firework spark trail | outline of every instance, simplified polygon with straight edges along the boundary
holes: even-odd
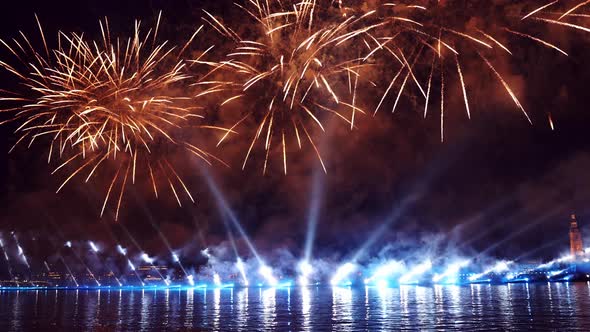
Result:
[[[409,4],[380,4],[373,8],[350,8],[355,12],[372,12],[369,24],[374,24],[370,35],[376,40],[367,56],[362,60],[385,61],[380,65],[394,68],[389,83],[384,85],[384,92],[376,108],[375,113],[390,97],[395,111],[399,105],[402,94],[413,94],[407,83],[408,78],[412,77],[425,100],[423,116],[427,115],[429,102],[432,98],[431,88],[434,79],[440,82],[443,91],[443,76],[449,76],[451,63],[455,65],[454,71],[457,77],[465,106],[467,118],[471,119],[472,113],[467,94],[468,88],[466,76],[473,74],[467,70],[474,66],[473,61],[466,64],[467,60],[480,59],[485,68],[489,69],[504,87],[510,98],[523,113],[528,121],[532,121],[510,85],[493,63],[502,56],[512,56],[512,52],[502,38],[517,42],[516,37],[526,38],[540,45],[557,51],[566,56],[569,54],[554,43],[528,32],[532,29],[538,32],[538,23],[545,23],[547,27],[558,26],[590,33],[590,28],[576,23],[567,22],[565,18],[584,16],[573,12],[587,5],[590,1],[579,1],[564,12],[558,13],[547,11],[558,7],[558,1],[552,1],[535,7],[513,20],[510,15],[488,25],[489,19],[481,18],[468,13],[462,16],[452,15],[457,8],[447,3]],[[416,49],[416,45],[423,45],[427,51],[416,55],[411,64],[401,59]],[[444,98],[441,90],[441,126],[444,126]],[[455,57],[454,61],[449,61],[443,66],[444,58],[450,55]],[[424,90],[420,81],[421,76],[426,82]],[[441,138],[444,138],[444,128],[441,127]],[[436,64],[441,70],[434,71]],[[431,51],[434,57],[430,60]],[[503,52],[496,52],[497,48]],[[427,67],[428,71],[421,69]]]
[[[62,169],[68,172],[58,189],[58,193],[73,177],[88,171],[85,179],[86,183],[109,165],[125,172],[119,178],[119,170],[112,176],[112,181],[104,200],[101,217],[106,206],[113,186],[118,190],[115,219],[118,217],[127,183],[134,184],[140,175],[151,186],[158,198],[158,179],[167,179],[172,191],[180,204],[176,189],[181,187],[190,199],[194,200],[186,185],[171,165],[166,169],[159,164],[160,156],[176,148],[187,151],[210,163],[218,159],[192,143],[176,137],[175,132],[189,126],[218,130],[228,134],[226,129],[214,126],[192,125],[192,120],[202,118],[197,112],[202,108],[193,105],[193,99],[176,92],[190,76],[186,72],[186,62],[179,58],[203,28],[199,27],[180,50],[167,42],[157,43],[160,15],[155,28],[143,35],[140,22],[136,21],[132,36],[126,40],[112,39],[107,19],[100,23],[102,41],[85,40],[81,34],[58,32],[58,46],[54,49],[49,47],[39,21],[37,21],[46,56],[34,49],[28,37],[21,33],[22,41],[14,39],[14,46],[0,39],[0,43],[21,63],[17,67],[0,60],[0,67],[12,74],[25,86],[25,91],[11,92],[3,91],[0,101],[9,105],[0,110],[12,117],[2,123],[17,122],[19,138],[16,144],[31,144],[37,139],[48,138],[48,163],[54,158],[62,160],[54,172]],[[104,173],[112,172],[111,166]]]
[[[265,150],[263,173],[266,172],[273,144],[281,145],[282,172],[287,173],[289,145],[302,149],[302,136],[308,139],[320,162],[324,163],[310,132],[312,126],[324,131],[322,120],[324,116],[331,115],[340,118],[354,128],[358,112],[363,114],[356,97],[362,78],[362,71],[372,65],[363,62],[358,49],[350,50],[353,42],[372,38],[369,32],[381,23],[371,25],[364,22],[374,13],[370,12],[359,16],[342,17],[341,11],[331,11],[323,7],[320,1],[310,0],[267,1],[253,0],[244,5],[235,3],[255,25],[250,35],[244,36],[228,27],[222,20],[207,12],[204,19],[210,26],[234,44],[223,60],[210,62],[200,61],[212,67],[211,71],[204,77],[209,80],[195,83],[208,86],[208,90],[214,91],[221,90],[230,94],[220,105],[225,106],[237,100],[254,96],[262,106],[254,105],[248,108],[246,117],[256,122],[256,129],[242,165],[244,169],[257,141],[262,141]],[[341,93],[341,82],[348,82],[348,93]]]

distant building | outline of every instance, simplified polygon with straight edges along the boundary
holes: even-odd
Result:
[[[168,274],[168,270],[167,266],[147,265],[143,265],[138,267],[136,271],[142,280],[146,282],[156,282],[163,281]]]
[[[571,215],[570,224],[569,236],[570,240],[570,252],[572,256],[580,256],[584,254],[584,248],[582,240],[582,236],[578,226],[575,213]]]

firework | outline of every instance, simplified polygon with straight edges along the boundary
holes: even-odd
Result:
[[[143,34],[140,29],[141,23],[136,21],[133,35],[126,40],[112,37],[107,20],[100,22],[102,41],[87,40],[81,34],[60,32],[57,37],[57,47],[50,49],[38,19],[37,21],[44,49],[36,50],[29,38],[23,34],[11,44],[0,41],[21,63],[14,66],[0,60],[0,66],[18,78],[24,87],[24,91],[6,92],[0,100],[10,105],[1,110],[12,117],[4,122],[17,122],[16,133],[20,135],[15,146],[20,143],[29,146],[35,141],[48,142],[48,163],[55,159],[59,160],[59,164],[52,173],[67,172],[57,192],[76,176],[83,176],[86,183],[104,169],[108,169],[106,194],[102,206],[101,217],[110,198],[116,199],[116,220],[127,185],[134,182],[140,177],[152,188],[155,196],[161,191],[159,181],[169,187],[180,206],[179,190],[184,190],[189,199],[194,202],[192,195],[168,158],[170,150],[178,148],[188,151],[209,163],[215,157],[176,134],[176,130],[194,125],[200,128],[220,128],[193,124],[192,119],[202,118],[192,99],[178,92],[189,76],[185,73],[186,63],[180,57],[202,29],[198,28],[182,48],[158,42],[159,15],[155,29]]]
[[[375,27],[364,23],[371,13],[348,17],[341,11],[329,6],[329,2],[312,0],[279,1],[275,0],[263,1],[253,0],[244,5],[236,4],[252,22],[252,26],[241,22],[242,26],[251,27],[246,34],[232,30],[220,19],[205,11],[204,20],[208,23],[233,45],[223,60],[212,62],[203,62],[213,67],[206,79],[196,84],[209,87],[203,94],[213,91],[224,91],[229,95],[220,103],[222,107],[240,100],[247,105],[245,113],[235,125],[252,118],[256,128],[242,165],[243,170],[258,141],[263,146],[264,160],[263,172],[265,174],[272,148],[277,145],[282,160],[283,172],[287,174],[287,152],[293,147],[301,149],[308,142],[326,171],[325,166],[313,137],[313,129],[325,130],[326,116],[331,115],[344,121],[353,129],[357,115],[363,112],[356,99],[363,72],[371,64],[361,63],[363,59],[354,42]],[[219,143],[225,140],[225,135]]]
[[[372,10],[374,20],[381,23],[369,34],[374,38],[364,37],[365,43],[372,48],[367,58],[386,59],[388,68],[394,63],[394,71],[380,100],[373,113],[383,108],[387,99],[393,102],[392,113],[396,111],[402,94],[414,94],[423,100],[424,118],[428,115],[429,105],[434,96],[433,89],[438,83],[440,94],[440,139],[444,142],[445,96],[449,89],[445,87],[449,76],[457,79],[467,118],[471,118],[472,113],[466,74],[474,74],[466,71],[467,66],[475,68],[474,61],[479,62],[501,85],[510,99],[524,116],[528,122],[532,123],[531,117],[520,101],[518,96],[498,67],[498,63],[508,62],[500,58],[510,58],[513,54],[511,43],[527,40],[565,56],[569,54],[555,44],[537,36],[543,25],[560,26],[581,31],[590,32],[589,28],[564,20],[573,16],[575,11],[590,3],[589,1],[579,2],[574,6],[561,12],[548,12],[559,5],[557,1],[525,7],[523,2],[514,5],[519,7],[520,15],[515,15],[513,10],[506,9],[507,14],[498,15],[496,5],[492,3],[488,6],[471,6],[467,8],[455,4],[451,1],[440,2],[430,1],[415,1],[411,4],[382,3]],[[549,125],[553,128],[552,118],[549,118]],[[482,72],[475,75],[481,78]]]

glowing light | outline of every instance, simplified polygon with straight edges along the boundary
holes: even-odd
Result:
[[[96,253],[100,252],[99,251],[99,249],[93,241],[89,241],[88,243],[92,250],[93,251]]]
[[[209,251],[209,248],[204,248],[206,249],[201,250],[201,254],[207,258],[210,259],[211,257],[211,255]]]
[[[172,258],[173,262],[178,263],[180,261],[179,257],[176,253],[172,253]]]
[[[431,260],[428,260],[423,263],[415,267],[407,273],[401,277],[400,278],[398,283],[403,284],[414,283],[418,281],[414,280],[432,268],[432,264]]]
[[[313,272],[313,268],[309,262],[304,260],[305,261],[301,261],[298,265],[298,267],[300,274],[298,281],[298,283],[302,286],[307,286],[309,283],[309,277]]]
[[[146,263],[151,264],[155,263],[153,262],[156,260],[150,257],[145,253],[142,253],[141,255],[141,259]]]
[[[455,278],[461,269],[469,265],[471,261],[467,260],[462,260],[464,261],[457,262],[450,265],[444,273],[440,274],[436,274],[433,278],[433,282],[437,283],[442,281],[442,280],[451,278]]]
[[[569,254],[556,259],[555,259],[549,262],[537,266],[537,269],[542,269],[550,267],[555,264],[567,262],[574,260],[575,257],[573,255]]]
[[[238,269],[242,277],[244,286],[248,286],[249,284],[246,274],[245,268],[242,260],[238,257],[237,259],[236,266]]]
[[[220,274],[214,273],[213,278],[214,285],[217,287],[220,287],[222,285],[220,276],[218,275]]]
[[[562,257],[558,259],[557,260],[558,263],[573,261],[575,257],[574,256],[570,254],[571,255],[567,255]]]
[[[123,248],[121,245],[117,245],[117,250],[121,255],[126,256],[127,254],[127,249]]]
[[[188,275],[187,277],[188,283],[192,286],[196,285],[195,284],[194,280],[194,276],[192,275]]]
[[[566,269],[562,270],[554,271],[551,271],[548,273],[548,277],[553,277],[564,273],[568,270]]]
[[[278,283],[277,279],[273,276],[273,272],[271,268],[266,265],[262,265],[259,269],[259,273],[264,277],[270,287],[275,287]]]
[[[127,261],[129,268],[133,271],[137,270],[136,269],[133,263],[129,260]]]
[[[72,245],[71,241],[67,241],[65,244],[66,247],[71,248],[72,246]]]
[[[389,286],[389,284],[387,280],[381,279],[382,280],[378,280],[376,284],[377,287],[382,289],[384,288],[388,288]]]
[[[375,281],[379,282],[382,278],[386,278],[397,272],[402,270],[404,266],[402,262],[392,260],[378,267],[373,274],[368,278],[364,280],[364,284],[369,284]]]
[[[469,279],[471,281],[476,281],[480,279],[482,277],[490,273],[500,273],[509,270],[509,266],[514,262],[508,261],[500,261],[495,265],[481,273],[470,276]]]
[[[356,269],[356,265],[350,262],[348,262],[339,267],[330,282],[332,286],[346,285],[350,285],[352,283],[349,281],[345,281],[346,278]]]

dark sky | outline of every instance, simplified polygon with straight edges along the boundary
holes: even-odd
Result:
[[[550,37],[571,54],[568,58],[556,56],[554,52],[527,42],[517,45],[514,57],[503,68],[519,94],[523,105],[532,114],[533,126],[529,124],[491,75],[467,64],[465,68],[473,119],[466,118],[457,81],[450,81],[444,144],[439,139],[438,107],[434,103],[427,120],[406,100],[394,115],[386,111],[359,119],[358,129],[351,132],[345,125],[334,123],[322,139],[321,147],[329,172],[321,176],[319,225],[315,247],[316,255],[348,256],[403,202],[411,201],[396,220],[389,224],[372,250],[377,251],[387,243],[401,250],[417,250],[432,246],[504,257],[549,258],[567,250],[568,214],[576,212],[585,234],[590,234],[590,153],[590,114],[587,109],[587,88],[590,75],[585,61],[590,53],[587,35],[560,30]],[[158,227],[174,247],[200,248],[225,241],[224,223],[198,164],[186,158],[181,169],[197,199],[196,205],[185,203],[180,209],[170,196],[157,200],[133,186],[126,194],[121,220],[117,223],[109,216],[98,218],[105,187],[74,181],[56,196],[59,179],[50,176],[52,168],[46,164],[46,152],[42,147],[20,148],[3,158],[0,164],[0,229],[5,235],[12,230],[18,231],[21,239],[50,238],[59,243],[67,239],[112,243],[111,234],[127,243],[121,225],[125,225],[147,250],[156,254],[164,248],[152,224]],[[261,176],[261,156],[242,171],[240,165],[250,138],[238,136],[220,148],[212,150],[230,163],[231,169],[212,167],[208,171],[219,185],[230,205],[262,253],[285,247],[299,256],[303,245],[314,177],[318,164],[311,150],[293,156],[288,176],[282,175],[279,162],[271,165],[269,174]],[[27,35],[36,36],[34,13],[38,14],[50,41],[58,29],[98,34],[98,19],[108,15],[113,32],[130,32],[135,17],[152,23],[159,10],[163,10],[162,35],[172,40],[191,33],[201,22],[199,17],[201,5],[218,15],[225,15],[233,25],[239,24],[240,15],[224,1],[207,2],[193,1],[23,1],[4,3],[0,16],[0,38],[11,39],[22,29]],[[16,139],[10,125],[0,127],[0,151],[7,152]],[[14,86],[11,76],[1,73],[0,87],[9,89]],[[547,122],[548,111],[553,115],[557,130],[551,131]],[[44,255],[46,244],[29,246]]]

